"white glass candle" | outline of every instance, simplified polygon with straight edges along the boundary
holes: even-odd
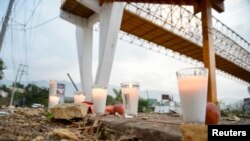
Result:
[[[177,72],[178,84],[180,97],[183,115],[183,118],[184,122],[199,123],[204,123],[205,121],[206,108],[207,98],[208,75],[208,70],[205,68],[186,68],[188,69],[183,69]]]
[[[84,96],[83,92],[78,91],[74,93],[74,103],[81,103],[85,101],[85,94]]]
[[[53,80],[50,80],[49,83],[49,95],[56,95],[57,93],[57,81]]]
[[[123,100],[123,104],[125,108],[125,117],[133,117],[137,116],[138,110],[139,93],[139,84],[137,83],[121,83],[122,95]]]
[[[60,97],[56,95],[49,95],[49,107],[54,107],[52,106],[58,105]]]
[[[92,95],[95,112],[98,114],[102,114],[105,113],[106,102],[107,96],[107,89],[104,87],[94,87],[92,90]]]

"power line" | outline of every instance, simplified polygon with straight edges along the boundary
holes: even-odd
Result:
[[[13,28],[16,30],[31,30],[37,28],[46,24],[50,22],[51,22],[59,17],[59,15],[56,16],[52,18],[37,25],[27,28],[17,29],[19,28]]]
[[[30,30],[36,28],[37,28],[50,22],[51,22],[59,17],[59,15],[56,16],[42,23],[32,27],[24,29],[26,30]]]
[[[33,10],[30,16],[24,25],[25,27],[28,23],[33,17],[36,10],[40,4],[41,2],[41,0],[40,0],[36,6]]]

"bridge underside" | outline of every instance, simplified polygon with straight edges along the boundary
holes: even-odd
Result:
[[[122,23],[121,26],[121,30],[135,36],[164,47],[197,60],[203,62],[203,52],[202,47],[178,35],[151,22],[125,9],[123,15]],[[216,54],[216,68],[243,80],[250,83],[250,72],[244,69],[224,58]],[[82,5],[75,0],[67,0],[62,4],[61,9],[65,11],[81,17],[88,18],[95,12]]]
[[[180,5],[184,5],[193,6],[194,8],[194,12],[197,13],[201,11],[201,0],[99,0],[100,5],[101,5],[105,2],[122,2],[133,3],[131,2],[136,3],[146,3],[159,4],[163,4]],[[224,5],[223,1],[225,0],[211,0],[212,8],[216,10],[216,11],[221,13],[222,12],[224,11]]]

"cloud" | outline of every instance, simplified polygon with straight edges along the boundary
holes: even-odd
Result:
[[[250,8],[250,2],[247,0],[226,0],[225,2],[224,0],[225,7],[225,11],[222,13],[213,12],[213,15],[218,18],[218,19],[224,23],[230,28],[249,42],[250,42],[250,30],[249,25],[250,19],[248,18],[249,16]]]

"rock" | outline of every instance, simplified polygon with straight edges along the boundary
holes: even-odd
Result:
[[[182,137],[182,141],[207,141],[208,139],[207,126],[204,124],[183,124],[181,125]]]
[[[30,116],[38,116],[43,113],[44,113],[44,109],[40,108],[36,109],[24,108],[17,108],[17,109],[16,113],[21,115],[29,117]]]
[[[3,109],[7,107],[4,105],[2,105],[0,107]]]
[[[54,129],[52,133],[50,135],[51,138],[61,140],[65,139],[68,140],[73,141],[77,141],[79,140],[77,136],[73,133],[70,131],[66,129]]]
[[[226,120],[231,121],[236,121],[237,122],[241,120],[239,117],[235,116],[230,116],[232,117],[227,117]]]
[[[157,123],[157,121],[154,122],[146,120],[138,120],[135,118],[118,118],[115,116],[106,116],[108,117],[103,117],[99,118],[99,122],[101,123],[98,130],[98,139],[96,140],[118,140],[122,141],[133,140],[153,141],[157,140],[158,141],[179,141],[181,140],[181,136],[179,127],[180,125],[167,124]],[[94,122],[95,118],[90,119]]]
[[[49,109],[49,112],[53,115],[55,119],[69,119],[78,118],[82,118],[86,116],[88,111],[88,105],[84,103],[76,103],[71,104],[60,104],[53,107]]]
[[[120,115],[118,112],[114,112],[116,113],[114,114],[120,118],[124,116]]]
[[[38,136],[35,138],[31,140],[33,141],[44,141],[45,140],[43,136]]]
[[[148,120],[148,117],[141,117],[142,120]]]
[[[235,116],[233,116],[235,120],[236,121],[240,121],[241,119],[239,117]]]

